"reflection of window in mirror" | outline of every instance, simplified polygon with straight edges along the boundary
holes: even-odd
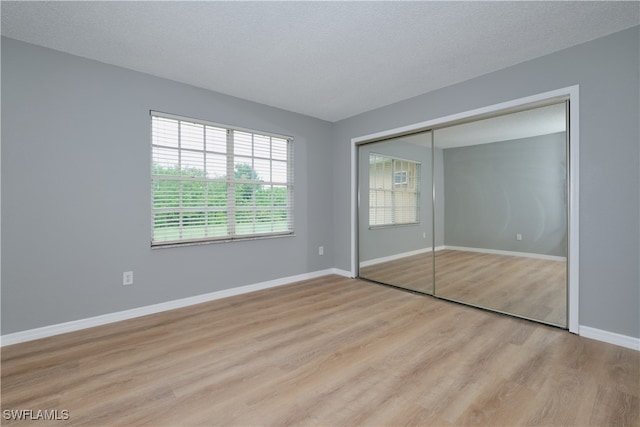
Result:
[[[394,173],[394,184],[396,185],[407,184],[408,182],[408,172],[405,170],[401,170],[403,171],[398,171]]]
[[[420,172],[420,163],[372,153],[369,156],[369,226],[386,226],[419,223],[419,206],[420,196],[419,192]]]

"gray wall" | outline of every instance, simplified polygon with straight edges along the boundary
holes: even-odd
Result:
[[[332,221],[331,166],[330,123],[70,55],[2,37],[2,334],[25,330],[314,271],[332,267]],[[150,250],[150,117],[151,109],[247,128],[294,136],[295,157],[295,237]],[[134,286],[122,287],[122,271],[134,270]],[[318,256],[318,245],[325,245],[325,256]]]
[[[350,259],[350,215],[349,166],[351,138],[391,129],[573,85],[580,84],[580,309],[579,324],[633,337],[640,337],[640,294],[639,245],[640,235],[639,146],[640,86],[639,77],[640,27],[634,27],[590,42],[372,111],[336,123],[334,129],[334,235],[335,267],[348,270]]]
[[[404,142],[400,139],[387,141],[364,145],[359,148],[360,167],[359,172],[360,196],[359,221],[359,258],[361,262],[406,252],[432,247],[432,240],[431,175],[431,160],[430,149],[413,144]],[[397,158],[414,161],[420,163],[420,200],[419,223],[404,225],[385,227],[370,228],[368,223],[369,217],[369,153],[375,153]]]
[[[12,40],[2,39],[2,334],[73,320],[331,267],[350,270],[350,168],[351,138],[419,122],[572,85],[580,84],[580,324],[640,338],[640,271],[639,108],[640,26],[332,124]],[[296,237],[157,250],[149,249],[149,108],[254,129],[292,135],[296,138]],[[135,271],[135,285],[122,288],[121,275],[126,269]],[[317,245],[325,245],[325,257],[317,256]],[[249,268],[239,257],[251,260]]]
[[[445,245],[510,251],[567,257],[566,154],[566,134],[562,132],[553,134],[513,140],[444,149]],[[522,240],[515,240],[518,233],[522,235]],[[434,140],[438,143],[438,130]]]

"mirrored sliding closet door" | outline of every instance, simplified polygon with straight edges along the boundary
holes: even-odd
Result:
[[[563,327],[567,326],[567,152],[566,104],[562,103],[434,130],[434,146],[442,161],[435,164],[436,176],[442,178],[444,245],[435,255],[435,289],[438,296]]]
[[[432,135],[430,131],[359,146],[359,211],[358,218],[359,240],[359,277],[377,282],[433,295],[432,173]]]
[[[561,327],[567,327],[568,174],[568,101],[559,101],[553,104],[439,126],[419,133],[358,145],[358,239],[359,277],[386,284]]]

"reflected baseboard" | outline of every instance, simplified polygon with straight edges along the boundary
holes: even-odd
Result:
[[[432,252],[432,247],[429,247],[420,249],[406,252],[404,252],[387,256],[360,262],[360,267],[366,267],[387,262],[407,257],[421,254],[425,253]],[[438,251],[446,248],[443,246],[438,246],[434,250]]]
[[[473,252],[521,257],[557,261],[567,261],[566,257],[541,254],[512,251],[499,250],[483,248],[466,247],[443,245],[441,246],[436,246],[434,251],[447,250],[451,250]],[[420,254],[427,253],[432,251],[431,247],[394,254],[361,262],[360,267],[366,267],[391,261]]]
[[[513,256],[529,258],[548,260],[559,261],[565,261],[568,259],[565,257],[541,254],[512,251],[499,250],[483,248],[452,246],[446,245],[441,247],[441,249],[462,251],[483,253],[501,255]]]

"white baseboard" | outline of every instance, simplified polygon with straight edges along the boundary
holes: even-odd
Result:
[[[374,265],[395,260],[424,253],[431,252],[432,248],[430,247],[429,247],[416,250],[395,254],[388,256],[372,259],[367,261],[363,261],[360,263],[360,267],[365,267]],[[437,251],[445,248],[444,246],[440,246],[435,249]]]
[[[349,271],[333,268],[287,277],[195,296],[137,308],[73,321],[28,330],[0,336],[0,347],[39,339],[125,320],[215,300],[279,286],[332,274],[348,277],[353,277]],[[580,336],[640,351],[640,338],[631,337],[586,326],[580,326],[578,332]],[[443,247],[437,247],[436,250],[443,249]]]
[[[338,275],[343,276],[349,278],[354,278],[353,274],[351,272],[344,270],[335,268],[331,268],[333,269],[330,269],[332,273]]]
[[[23,331],[0,336],[0,347],[34,340],[125,320],[206,302],[288,284],[299,281],[311,279],[331,274],[335,274],[350,277],[351,273],[330,267],[329,269],[282,278],[214,292],[165,302],[118,312],[72,321]]]
[[[585,326],[579,326],[579,335],[583,337],[592,339],[616,345],[635,350],[640,351],[640,338],[636,338],[611,332]]]
[[[498,250],[481,248],[466,247],[452,246],[445,245],[442,249],[475,252],[502,255],[522,257],[539,259],[548,260],[561,261],[565,261],[568,259],[565,257],[548,255],[532,253],[528,253],[513,251]]]

